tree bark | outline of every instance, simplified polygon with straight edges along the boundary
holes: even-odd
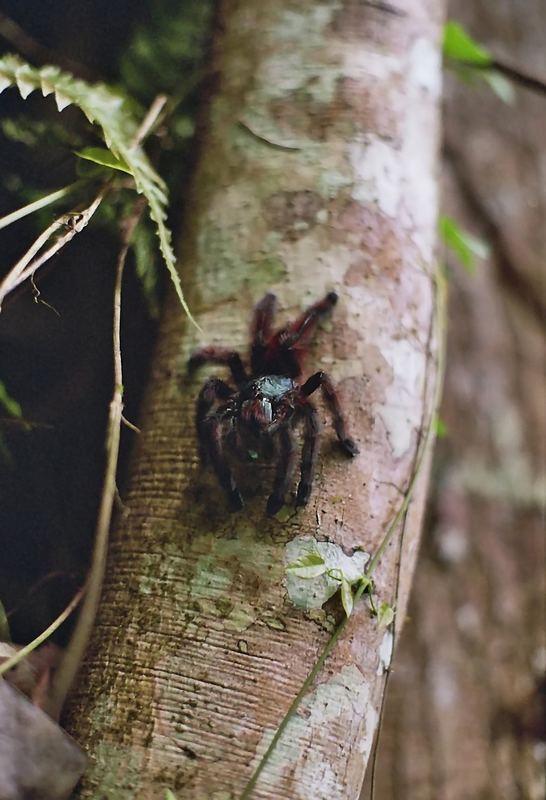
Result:
[[[166,787],[185,800],[238,797],[341,615],[339,603],[306,611],[294,606],[284,567],[308,541],[328,542],[342,558],[357,559],[360,548],[373,555],[401,504],[415,469],[417,451],[433,414],[437,333],[433,330],[441,5],[431,0],[411,0],[399,15],[372,3],[305,0],[221,2],[213,68],[218,76],[179,256],[187,295],[204,333],[200,341],[171,296],[165,311],[125,513],[113,537],[103,601],[93,642],[68,714],[69,727],[94,760],[79,797],[158,798]],[[329,330],[323,329],[309,358],[308,370],[325,369],[340,388],[352,431],[362,454],[350,463],[336,450],[328,414],[324,412],[323,448],[309,507],[269,519],[263,514],[272,472],[258,469],[244,479],[245,511],[231,516],[212,474],[199,468],[193,420],[195,396],[208,371],[195,381],[186,378],[186,358],[199,341],[246,349],[251,308],[267,289],[278,294],[285,319],[334,288],[341,297]],[[326,666],[286,731],[252,796],[263,798],[357,798],[377,722],[392,633],[379,627],[361,603]],[[376,575],[378,598],[396,603],[402,620],[419,537],[429,457],[425,457],[402,528],[381,559]]]
[[[438,449],[430,518],[417,570],[409,617],[394,666],[379,749],[376,796],[382,800],[464,800],[478,798],[541,800],[546,796],[544,753],[544,679],[546,648],[544,507],[546,451],[546,401],[544,327],[546,312],[544,275],[546,190],[540,169],[544,159],[545,99],[518,89],[515,109],[500,102],[485,85],[470,87],[452,77],[448,79],[444,208],[465,227],[491,243],[491,257],[471,276],[453,264],[446,385],[442,415],[449,433]],[[498,57],[538,75],[546,76],[544,5],[538,0],[525,3],[454,3],[453,15]]]

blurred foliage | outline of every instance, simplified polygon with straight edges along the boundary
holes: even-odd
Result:
[[[211,0],[187,0],[182,3],[178,0],[164,0],[154,4],[153,12],[145,23],[140,25],[120,60],[120,73],[124,88],[147,107],[158,93],[167,94],[176,103],[183,101],[193,93],[203,63],[211,28],[213,4]]]
[[[11,637],[9,623],[6,611],[1,601],[0,602],[0,642],[11,642]]]
[[[11,397],[2,381],[0,381],[0,407],[4,409],[10,416],[21,418],[22,416],[22,410],[20,404],[15,399]]]
[[[453,253],[468,272],[473,274],[476,266],[476,258],[485,259],[489,254],[489,244],[463,230],[450,216],[442,215],[439,220],[439,231],[441,239],[449,250]]]
[[[444,56],[451,59],[478,66],[491,66],[493,62],[492,57],[488,51],[468,34],[461,24],[454,21],[448,21],[444,27],[443,46],[443,50]]]
[[[443,46],[443,54],[462,80],[469,83],[485,81],[493,92],[505,103],[512,104],[515,98],[512,82],[495,69],[495,61],[493,57],[485,47],[474,40],[459,22],[448,21],[444,27]]]

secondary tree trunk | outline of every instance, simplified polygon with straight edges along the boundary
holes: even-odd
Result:
[[[267,289],[279,294],[284,319],[333,288],[341,295],[329,332],[322,329],[308,362],[308,370],[325,369],[338,385],[361,455],[350,463],[337,449],[328,414],[324,411],[323,451],[308,508],[270,520],[263,515],[272,472],[258,470],[258,491],[246,479],[246,510],[231,516],[212,474],[199,468],[193,421],[195,396],[209,369],[192,383],[186,378],[186,359],[199,340],[171,296],[165,312],[124,519],[114,533],[102,605],[91,650],[69,712],[69,727],[94,759],[80,797],[158,798],[167,786],[185,800],[238,797],[340,616],[339,604],[306,612],[294,606],[285,582],[285,566],[305,541],[328,542],[343,557],[356,559],[359,548],[373,554],[401,504],[414,470],[418,446],[431,419],[435,379],[434,293],[440,18],[437,2],[418,0],[406,3],[400,15],[371,3],[305,0],[242,0],[221,3],[213,64],[220,81],[212,102],[180,253],[182,274],[189,301],[203,329],[202,341],[245,349],[252,306]],[[362,603],[266,769],[253,797],[351,799],[358,796],[378,717],[391,634],[379,628]],[[384,555],[376,574],[379,599],[396,602],[402,620],[420,531],[428,462],[426,458],[402,529]]]
[[[516,800],[542,800],[546,795],[544,760],[544,673],[546,666],[544,498],[546,454],[546,401],[544,327],[546,318],[545,273],[546,239],[544,221],[546,194],[541,166],[544,162],[545,98],[518,89],[515,109],[500,102],[485,85],[470,87],[450,76],[446,126],[447,142],[444,208],[470,230],[491,243],[491,259],[479,264],[475,275],[469,275],[453,263],[447,373],[442,414],[450,434],[439,447],[430,521],[417,571],[409,618],[393,670],[379,752],[376,796],[382,800]],[[544,3],[540,0],[518,3],[468,2],[453,4],[452,13],[498,57],[542,77],[546,76]]]

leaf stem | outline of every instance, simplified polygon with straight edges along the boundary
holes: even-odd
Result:
[[[133,145],[135,147],[139,146],[146,137],[151,133],[168,99],[166,95],[162,94],[157,95],[147,112],[134,138]]]
[[[0,230],[29,215],[43,208],[53,204],[59,200],[74,192],[78,188],[82,185],[83,181],[76,181],[72,183],[38,199],[0,218]]]
[[[0,665],[0,676],[4,674],[14,667],[52,635],[70,615],[80,601],[86,589],[85,586],[80,589],[67,606],[51,624],[34,639],[30,643],[23,647]]]
[[[546,79],[538,77],[493,57],[490,62],[484,64],[469,62],[463,60],[455,59],[456,63],[461,65],[478,71],[489,70],[495,71],[503,75],[514,83],[542,95],[546,94]]]
[[[88,223],[102,201],[110,186],[109,182],[103,185],[89,206],[72,218],[69,214],[63,214],[44,230],[27,251],[9,272],[0,284],[0,308],[5,297],[19,285],[34,274],[38,268],[64,247],[76,234],[81,232]],[[72,223],[66,233],[58,238],[54,244],[39,256],[36,255],[56,231],[66,225],[71,218]]]

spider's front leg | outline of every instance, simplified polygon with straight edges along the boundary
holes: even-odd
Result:
[[[284,503],[285,496],[288,490],[292,477],[295,461],[295,448],[294,437],[288,420],[279,430],[277,436],[277,440],[279,444],[279,454],[273,489],[267,503],[267,514],[272,517],[280,510]]]
[[[231,397],[233,393],[230,387],[223,381],[217,378],[210,378],[204,384],[198,396],[196,407],[196,429],[199,445],[199,452],[201,461],[204,465],[208,462],[209,456],[209,442],[206,425],[207,418],[214,404],[219,401],[224,401]]]
[[[204,426],[205,434],[207,442],[208,452],[214,469],[219,482],[226,494],[228,504],[231,511],[239,511],[245,506],[240,492],[238,488],[225,455],[222,444],[223,434],[222,418],[214,414],[205,419]]]
[[[233,394],[231,388],[222,380],[215,378],[210,378],[204,385],[198,397],[196,413],[196,424],[201,460],[204,465],[210,459],[220,484],[227,494],[228,503],[231,510],[236,511],[242,509],[244,504],[223,450],[223,428],[222,423],[226,413],[225,407],[211,413],[211,410],[216,402],[229,399]]]
[[[318,414],[312,403],[308,402],[303,407],[305,417],[304,442],[302,454],[301,471],[301,478],[298,487],[296,501],[296,506],[303,506],[308,503],[312,487],[315,465],[320,443],[320,423]]]
[[[292,347],[301,340],[306,340],[311,336],[320,320],[337,304],[338,298],[337,293],[332,291],[327,294],[323,299],[313,304],[304,311],[285,331],[281,333],[281,345],[284,347]]]
[[[239,353],[222,347],[210,346],[195,350],[188,361],[188,370],[190,374],[197,368],[205,363],[214,363],[228,366],[237,385],[240,386],[246,382],[248,378]]]
[[[347,435],[346,424],[337,394],[331,380],[328,375],[321,371],[310,377],[301,388],[301,392],[306,398],[320,387],[326,402],[333,418],[334,426],[338,439],[344,451],[349,455],[355,457],[359,452],[358,447],[352,438]]]

